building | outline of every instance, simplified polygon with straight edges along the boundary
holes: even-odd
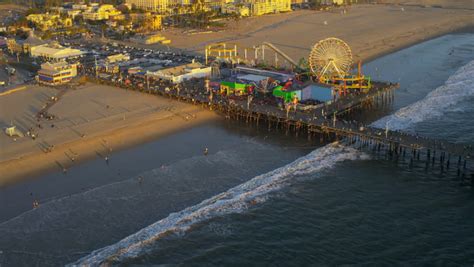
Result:
[[[321,4],[326,5],[342,5],[346,3],[344,2],[348,2],[352,3],[352,1],[338,0],[321,0]]]
[[[324,103],[332,101],[336,99],[337,95],[335,90],[329,85],[325,84],[308,84],[307,86],[302,89],[301,99],[302,101],[309,100],[315,100],[319,102]]]
[[[250,3],[250,11],[251,15],[256,16],[267,14],[292,11],[291,10],[291,0],[252,0],[248,3]]]
[[[79,10],[83,11],[88,9],[88,5],[84,4],[73,4],[72,7],[73,10]]]
[[[225,14],[236,14],[240,16],[241,17],[245,17],[250,16],[250,10],[248,6],[237,6],[234,4],[223,4],[221,8],[221,12]]]
[[[83,13],[83,18],[86,20],[100,21],[101,20],[107,20],[110,18],[112,18],[121,14],[121,11],[117,10],[113,5],[108,4],[104,4],[104,5],[92,7],[91,9],[84,12]]]
[[[55,25],[55,20],[59,18],[59,15],[50,15],[47,13],[43,14],[31,14],[26,17],[27,20],[33,24],[40,30],[46,30],[49,28],[53,28],[54,23]]]
[[[200,63],[196,62],[191,63],[182,65],[170,68],[160,70],[153,72],[147,72],[147,76],[151,77],[170,81],[174,83],[180,83],[187,80],[194,78],[202,78],[207,77],[211,75],[211,67],[205,66]]]
[[[227,0],[203,0],[203,9],[206,10],[219,10],[223,4],[224,6]]]
[[[300,5],[304,3],[308,3],[308,0],[291,0],[291,4],[294,5]]]
[[[228,96],[233,95],[241,96],[243,95],[247,95],[248,93],[248,89],[252,86],[250,85],[236,82],[222,81],[220,84],[220,93]]]
[[[7,41],[7,47],[10,53],[19,53],[30,54],[32,49],[39,46],[46,44],[46,42],[40,39],[33,34],[35,33],[31,31],[26,39],[22,40],[18,40],[13,38],[8,38]]]
[[[64,61],[53,63],[48,62],[41,64],[41,68],[38,72],[37,80],[40,83],[51,85],[58,85],[66,83],[70,81],[77,76],[77,65],[68,63]]]
[[[72,9],[74,10],[67,10],[66,13],[68,16],[69,17],[73,19],[74,19],[83,13],[82,12],[81,10],[76,10]]]
[[[130,56],[129,55],[121,54],[116,54],[108,56],[107,56],[106,60],[105,58],[106,63],[110,64],[119,62],[126,61],[130,60]]]
[[[77,49],[67,48],[69,47],[64,47],[56,43],[50,43],[52,44],[47,44],[36,46],[31,48],[30,53],[31,57],[37,57],[45,59],[49,61],[57,61],[61,60],[77,58],[83,55],[83,52]]]
[[[169,11],[170,1],[168,0],[126,0],[126,4],[131,4],[134,8],[136,8],[159,13],[164,14],[169,13],[170,9]]]
[[[307,82],[309,83],[301,84],[289,82],[284,86],[279,85],[275,87],[272,92],[273,96],[280,98],[286,103],[293,102],[295,98],[300,102],[307,103],[327,103],[336,100],[337,96],[337,93],[332,86],[326,84]]]
[[[282,99],[285,103],[289,103],[293,101],[295,98],[299,100],[301,99],[301,90],[287,90],[283,89],[283,86],[278,86],[274,88],[272,93],[274,97]]]
[[[59,28],[66,28],[70,27],[74,24],[73,23],[72,19],[68,17],[64,18],[58,15],[54,14],[45,13],[43,14],[31,14],[26,17],[26,19],[30,22],[35,25],[36,28],[42,31],[51,30],[53,30]]]

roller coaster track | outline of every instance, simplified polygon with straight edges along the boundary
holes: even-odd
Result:
[[[281,56],[291,64],[296,67],[299,68],[301,68],[301,66],[289,56],[278,48],[272,44],[268,42],[263,42],[262,44],[254,48],[257,48],[255,49],[266,47],[270,48],[270,49]]]

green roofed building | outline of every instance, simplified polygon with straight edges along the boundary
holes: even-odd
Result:
[[[276,86],[273,90],[273,96],[280,98],[281,98],[286,102],[292,102],[295,97],[299,100],[301,100],[301,90],[297,90],[289,91],[283,90],[283,86]]]
[[[248,94],[247,89],[250,85],[240,83],[232,82],[228,82],[224,81],[220,83],[220,90],[221,94],[225,93],[227,95],[235,94],[236,95],[244,95]]]

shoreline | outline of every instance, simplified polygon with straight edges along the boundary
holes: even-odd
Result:
[[[34,178],[45,173],[66,170],[83,162],[90,160],[95,157],[108,157],[116,151],[122,150],[160,138],[202,124],[220,119],[219,115],[206,109],[187,103],[183,103],[178,101],[176,103],[185,104],[184,109],[183,107],[176,112],[171,114],[154,113],[148,114],[131,123],[108,129],[106,130],[107,124],[102,125],[101,129],[83,138],[76,137],[72,140],[63,142],[56,145],[52,151],[47,153],[36,150],[29,151],[14,158],[10,158],[0,162],[0,172],[2,175],[0,179],[0,187],[5,187],[12,184]],[[160,100],[169,100],[160,96],[152,96],[160,98]],[[183,117],[182,113],[188,114],[191,117]],[[119,87],[112,90],[121,90]]]
[[[124,125],[115,129],[101,130],[85,138],[81,138],[59,144],[52,152],[46,153],[35,151],[31,151],[25,155],[15,159],[11,159],[0,162],[0,172],[3,176],[0,180],[0,188],[14,183],[29,179],[33,179],[43,173],[57,171],[61,171],[62,167],[67,168],[78,163],[89,160],[98,155],[97,151],[91,148],[98,147],[104,147],[103,140],[107,140],[107,146],[112,147],[113,151],[122,150],[133,146],[151,141],[203,123],[222,118],[219,114],[207,110],[201,107],[198,107],[190,113],[196,114],[196,118],[185,122],[176,122],[180,117],[176,114],[161,118],[157,118],[156,114],[149,115],[137,122]],[[417,44],[449,34],[462,33],[470,33],[474,32],[474,22],[468,25],[452,25],[447,29],[440,29],[438,26],[428,32],[431,34],[420,36],[422,38],[410,39],[411,36],[417,36],[415,31],[410,33],[409,37],[403,36],[396,36],[394,40],[399,42],[386,51],[376,51],[382,47],[389,46],[382,43],[368,48],[368,51],[375,50],[371,56],[367,56],[364,64],[384,56],[388,55]],[[69,151],[73,151],[79,155],[74,161],[67,161],[65,154]],[[141,132],[140,136],[135,135],[134,132]],[[192,104],[186,104],[186,107],[192,107]],[[155,122],[157,124],[149,124]],[[162,124],[166,124],[165,128]]]
[[[450,29],[436,33],[425,38],[420,40],[412,40],[412,41],[398,47],[396,47],[390,50],[385,52],[381,52],[372,56],[367,57],[365,60],[362,60],[363,64],[365,63],[369,63],[377,59],[388,55],[399,51],[422,43],[431,40],[444,36],[452,34],[474,33],[474,21],[472,24],[468,25],[461,26],[457,28],[453,29]]]
[[[183,29],[173,28],[162,33],[171,40],[174,48],[193,53],[203,54],[205,45],[220,42],[236,44],[240,55],[244,54],[243,48],[250,48],[263,42],[270,42],[296,61],[309,55],[312,46],[320,40],[330,37],[339,38],[348,43],[352,50],[354,62],[362,61],[368,62],[382,56],[416,44],[450,33],[462,31],[474,27],[470,10],[413,6],[405,6],[405,10],[401,11],[399,5],[393,4],[357,4],[346,8],[348,13],[342,14],[343,8],[337,8],[328,12],[321,11],[299,10],[288,13],[255,17],[229,24],[226,29],[220,32],[215,32],[205,35],[187,35],[182,33]],[[265,61],[272,61],[273,53],[269,53]]]
[[[31,179],[42,174],[56,171],[61,172],[61,166],[68,168],[78,165],[95,157],[98,156],[96,148],[104,145],[103,139],[107,141],[107,145],[110,149],[108,156],[113,154],[114,152],[124,150],[131,147],[149,142],[168,135],[217,119],[215,115],[210,113],[203,109],[195,114],[196,118],[184,124],[180,121],[171,121],[174,119],[180,119],[177,115],[166,118],[158,118],[145,120],[135,125],[131,125],[108,131],[104,131],[92,136],[58,145],[53,151],[48,153],[36,152],[32,152],[25,156],[15,159],[8,160],[0,163],[0,173],[9,173],[9,175],[2,175],[0,182],[0,187],[7,186],[25,180]],[[78,154],[74,161],[64,161],[64,153],[70,153],[71,150]],[[144,133],[139,137],[133,137],[135,130]],[[126,129],[131,126],[135,127],[132,129]],[[150,123],[158,123],[155,125],[150,125]],[[163,128],[162,123],[167,123]],[[61,162],[57,158],[62,158]]]

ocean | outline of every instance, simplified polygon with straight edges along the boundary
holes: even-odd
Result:
[[[409,167],[406,161],[395,161],[340,144],[322,144],[299,137],[244,124],[220,121],[191,129],[162,139],[113,154],[108,165],[98,159],[75,166],[65,175],[58,173],[47,174],[0,190],[0,265],[10,266],[99,264],[104,262],[121,265],[292,265],[453,265],[472,266],[474,260],[474,189],[462,185],[455,172],[435,168],[425,169],[424,165]],[[362,114],[361,119],[378,127],[395,129],[472,145],[474,141],[474,123],[471,115],[474,108],[474,33],[462,33],[443,36],[402,50],[365,64],[364,69],[373,79],[400,82],[393,105],[389,109]],[[32,198],[40,198],[40,208],[31,210]],[[209,156],[202,155],[203,147],[209,147]]]

